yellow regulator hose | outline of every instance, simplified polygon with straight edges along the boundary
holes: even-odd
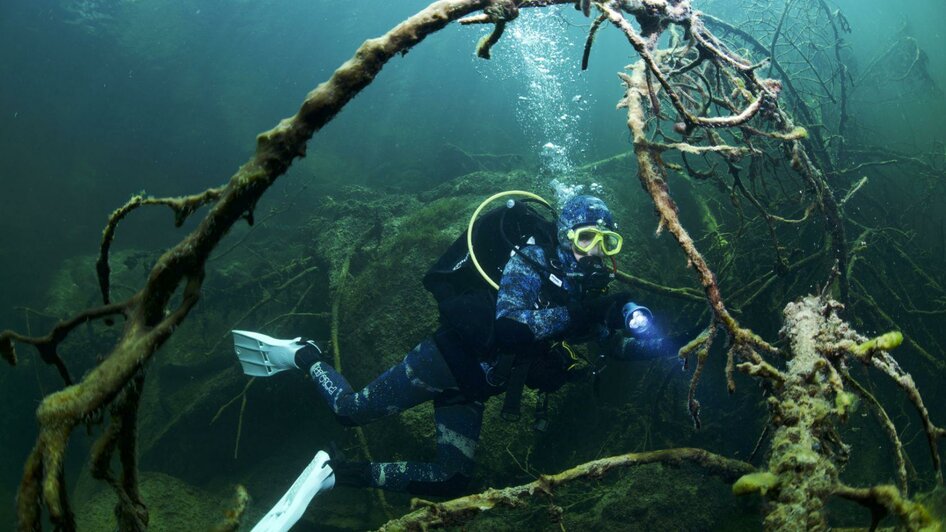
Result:
[[[474,224],[482,210],[489,204],[495,200],[504,197],[513,195],[526,197],[536,200],[549,207],[552,207],[546,200],[539,196],[530,192],[518,190],[511,190],[498,193],[491,196],[481,203],[472,215],[468,226],[467,235],[467,239],[468,251],[474,265],[485,281],[496,290],[499,290],[499,285],[489,277],[489,276],[483,269],[477,259],[473,248],[472,233]]]

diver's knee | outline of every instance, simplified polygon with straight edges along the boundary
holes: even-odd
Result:
[[[353,406],[351,401],[345,401],[345,399],[350,399],[350,397],[343,397],[341,401],[337,401],[331,410],[339,424],[345,427],[356,427],[366,424],[368,420],[365,420]]]
[[[329,406],[337,421],[341,425],[345,427],[355,427],[367,424],[370,420],[364,414],[363,409],[359,408],[359,403],[356,399],[356,394],[351,393],[341,395],[332,402]]]

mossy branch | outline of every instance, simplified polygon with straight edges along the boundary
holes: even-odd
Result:
[[[507,23],[517,18],[519,12],[516,3],[510,0],[497,0],[484,10],[484,14],[494,25],[493,31],[478,42],[476,52],[478,57],[489,60],[491,57],[491,49],[500,39],[504,32]],[[468,23],[461,19],[460,24]]]
[[[783,352],[791,361],[783,371],[763,359],[761,354],[778,352],[751,331],[740,327],[725,306],[714,274],[679,221],[677,206],[670,195],[661,152],[671,149],[685,154],[702,151],[693,145],[657,144],[648,137],[650,115],[660,118],[648,76],[655,77],[685,123],[675,130],[686,138],[701,123],[684,108],[680,97],[657,65],[667,52],[650,51],[656,39],[645,41],[616,10],[613,4],[596,4],[622,30],[642,59],[630,68],[630,75],[621,75],[627,89],[618,107],[626,108],[641,183],[652,199],[659,218],[658,233],[665,228],[674,236],[700,280],[717,324],[728,332],[731,344],[727,356],[727,382],[731,392],[734,388],[733,367],[766,382],[773,395],[768,399],[772,412],[772,425],[776,427],[769,473],[746,478],[738,490],[758,489],[778,491],[765,523],[769,528],[778,529],[793,525],[814,528],[826,526],[821,509],[825,503],[824,483],[839,485],[834,457],[850,452],[833,427],[834,420],[847,417],[853,396],[845,388],[839,369],[845,366],[821,341],[833,333],[849,339],[853,331],[835,315],[840,304],[826,299],[825,294],[787,305],[784,332],[792,345]],[[765,104],[767,119],[773,121],[780,132],[774,137],[786,142],[786,154],[793,168],[804,178],[824,216],[836,262],[835,273],[847,271],[847,245],[840,209],[820,169],[811,161],[802,142],[807,136],[806,130],[794,126],[791,118],[777,107],[776,98],[781,86],[777,81],[759,79],[753,65],[734,54],[703,27],[695,13],[686,23],[701,56],[713,62],[749,104],[741,112],[726,100],[724,106],[735,114],[722,118],[721,127],[741,127]],[[851,345],[848,352],[883,369],[900,384],[924,419],[939,483],[943,482],[935,443],[945,431],[933,425],[912,380],[887,355],[883,348],[898,343],[899,337],[893,334],[872,342]],[[705,363],[714,327],[681,350],[682,356],[696,351],[698,360],[690,388],[689,408],[698,427],[699,402],[695,398],[695,389]],[[710,131],[706,134],[727,158],[739,156]],[[847,276],[841,273],[837,275],[842,301],[848,297]],[[804,522],[791,521],[790,515],[805,515]],[[908,526],[911,522],[905,512],[897,513]],[[736,176],[737,168],[730,164],[730,173]],[[647,24],[638,16],[642,29]],[[745,361],[736,366],[736,358]]]
[[[730,482],[755,470],[750,464],[718,455],[702,449],[692,448],[676,448],[663,450],[614,456],[591,461],[553,475],[541,475],[536,481],[523,485],[499,489],[490,489],[484,492],[438,503],[415,499],[411,504],[416,510],[400,518],[384,524],[379,530],[384,531],[407,530],[426,530],[432,527],[461,526],[481,513],[500,507],[517,507],[522,505],[524,500],[537,495],[551,496],[557,487],[582,479],[593,480],[599,479],[611,470],[622,469],[652,463],[661,463],[675,466],[689,463],[703,468],[712,474],[717,475]]]
[[[888,351],[900,346],[903,341],[903,335],[898,331],[893,331],[879,336],[855,346],[851,349],[851,353],[857,357],[868,361],[876,354],[883,351]]]
[[[66,385],[73,385],[73,380],[63,359],[58,353],[59,344],[77,327],[94,320],[121,314],[126,316],[135,302],[135,297],[123,302],[89,309],[78,314],[69,320],[61,321],[44,337],[30,337],[9,330],[0,332],[0,354],[10,365],[17,365],[16,342],[33,345],[39,353],[41,360],[46,363],[55,367]]]
[[[946,435],[946,429],[940,428],[933,424],[927,408],[911,375],[902,369],[889,353],[882,351],[869,358],[870,364],[879,369],[891,379],[907,396],[917,411],[922,421],[927,438],[937,484],[942,485],[944,480],[938,446],[939,439]]]
[[[700,411],[701,407],[700,402],[696,398],[696,392],[710,349],[713,345],[718,328],[714,318],[706,330],[679,350],[678,356],[686,361],[691,354],[696,353],[697,365],[691,378],[688,389],[687,404],[695,429],[699,430],[701,427]]]
[[[857,502],[871,510],[873,521],[871,529],[875,529],[882,517],[888,513],[892,514],[898,517],[908,530],[934,530],[939,528],[929,513],[923,505],[911,501],[902,497],[894,486],[886,485],[875,486],[868,488],[856,488],[838,484],[834,491],[837,496]]]
[[[225,187],[216,187],[194,195],[175,198],[161,198],[145,197],[141,194],[135,195],[124,205],[110,215],[103,233],[99,257],[96,263],[96,270],[104,304],[110,304],[110,293],[109,278],[110,274],[109,253],[115,234],[118,225],[126,216],[139,207],[150,205],[162,205],[170,207],[174,211],[175,217],[174,227],[180,227],[192,213],[204,205],[218,200]],[[252,213],[248,213],[247,219],[252,226]]]
[[[681,97],[661,70],[651,50],[651,45],[639,34],[622,14],[607,3],[595,3],[612,23],[622,31],[631,45],[641,58],[649,73],[655,77],[667,95],[689,132],[695,127],[718,128],[736,127],[746,123],[758,113],[767,94],[760,92],[736,115],[721,117],[707,117],[695,115],[686,108]],[[701,38],[700,33],[704,32],[694,14],[687,21],[691,28],[691,33],[704,50],[718,60],[735,65],[742,70],[751,71],[751,67],[745,65],[711,44],[704,34]],[[664,9],[670,9],[665,4]],[[645,22],[641,22],[643,28]]]
[[[598,31],[603,22],[609,19],[606,14],[600,14],[593,22],[589,30],[584,46],[581,64],[581,70],[587,70],[592,47]]]
[[[643,289],[656,294],[678,299],[695,302],[704,302],[705,298],[696,290],[688,287],[672,287],[661,285],[619,270],[616,273],[616,280],[623,283]]]
[[[662,162],[646,140],[644,102],[647,95],[647,88],[644,76],[646,66],[642,60],[634,66],[631,76],[622,76],[626,86],[625,97],[618,106],[627,108],[627,124],[632,134],[638,165],[638,176],[644,188],[651,196],[659,217],[658,232],[666,227],[675,238],[687,257],[689,265],[694,266],[707,299],[718,323],[728,331],[733,346],[746,345],[749,349],[738,351],[759,366],[763,361],[755,350],[771,353],[776,352],[775,348],[750,331],[742,328],[727,310],[714,274],[686,230],[679,221],[676,204],[670,195],[668,186],[664,178],[665,171]],[[697,372],[701,369],[698,361]]]
[[[771,61],[794,104],[797,112],[805,124],[814,124],[818,122],[814,117],[814,113],[806,101],[801,95],[801,91],[795,87],[791,76],[782,66],[774,56]],[[701,18],[705,25],[711,25],[727,33],[737,36],[748,44],[759,54],[765,56],[768,52],[766,46],[748,32],[725,21],[704,13]],[[826,144],[819,128],[813,128],[810,132],[814,140],[811,144],[817,151],[818,161],[823,164],[829,173],[833,171],[833,167],[830,156],[824,148]],[[804,140],[803,136],[797,140]]]
[[[906,460],[902,443],[900,439],[895,426],[886,411],[877,399],[866,389],[861,384],[851,377],[849,373],[845,371],[843,375],[845,379],[856,391],[859,395],[867,400],[873,408],[883,429],[890,440],[894,450],[894,456],[897,467],[897,479],[900,492],[906,497],[909,493],[906,468]]]
[[[137,449],[137,414],[144,381],[144,373],[141,370],[123,390],[111,406],[111,418],[107,429],[94,444],[91,453],[91,464],[92,476],[111,485],[117,496],[115,511],[119,531],[144,531],[148,529],[149,515],[138,488]],[[118,449],[121,467],[120,477],[116,478],[111,471],[112,456]]]

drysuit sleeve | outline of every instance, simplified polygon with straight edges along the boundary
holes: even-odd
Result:
[[[517,253],[506,263],[500,283],[497,299],[497,319],[501,324],[504,318],[526,326],[533,336],[533,340],[542,340],[562,337],[571,325],[568,310],[565,306],[557,307],[540,308],[540,293],[543,281],[541,275],[523,258]],[[529,246],[520,251],[541,265],[546,262],[541,248]],[[502,336],[502,331],[511,331],[522,327],[499,327],[496,332]],[[496,338],[502,343],[504,338]],[[521,344],[521,339],[513,342]]]

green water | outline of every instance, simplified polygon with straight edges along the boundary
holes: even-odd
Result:
[[[585,72],[578,67],[590,22],[569,6],[523,10],[485,62],[473,53],[488,27],[451,25],[389,63],[375,80],[308,143],[308,152],[260,199],[253,227],[238,222],[208,263],[201,301],[150,364],[139,411],[140,484],[154,530],[206,529],[221,518],[238,482],[253,496],[246,522],[260,518],[317,450],[335,442],[356,456],[363,449],[355,433],[338,425],[304,378],[284,375],[247,385],[225,337],[231,328],[266,329],[275,336],[329,338],[335,296],[343,369],[357,386],[368,382],[436,328],[436,304],[420,285],[420,276],[460,231],[478,202],[496,191],[522,187],[552,199],[571,186],[602,194],[613,207],[626,241],[618,267],[650,281],[699,293],[699,282],[670,234],[657,235],[653,204],[638,182],[617,74],[638,57],[615,27],[602,26]],[[365,39],[378,36],[427,5],[426,1],[356,1],[9,0],[0,7],[0,327],[39,337],[81,310],[101,303],[94,265],[107,215],[139,191],[158,197],[193,194],[224,183],[255,150],[255,136],[295,112],[307,93],[329,77]],[[944,424],[946,280],[946,32],[946,4],[933,0],[899,3],[845,0],[826,4],[842,36],[848,121],[840,147],[841,76],[824,8],[812,0],[715,0],[692,5],[753,34],[767,49],[785,12],[775,51],[812,114],[805,120],[784,88],[779,101],[828,153],[827,182],[840,202],[863,176],[868,181],[843,204],[852,289],[846,317],[865,336],[900,328],[909,340],[893,354],[918,383],[936,424]],[[551,430],[534,434],[528,419],[511,425],[487,413],[472,492],[527,482],[599,457],[674,447],[699,447],[747,461],[769,416],[756,381],[738,374],[734,396],[725,390],[725,350],[719,342],[711,353],[699,390],[704,427],[695,432],[685,405],[690,375],[676,361],[638,362],[611,366],[593,393],[591,382],[572,384],[553,396]],[[777,252],[766,224],[745,194],[731,193],[732,175],[718,157],[696,170],[716,169],[722,181],[672,170],[667,179],[682,221],[705,256],[741,324],[776,342],[784,304],[823,287],[833,262],[829,252],[778,276],[770,275],[778,259],[791,266],[825,248],[824,220],[816,207],[802,223],[776,223]],[[555,495],[563,526],[626,529],[740,529],[762,526],[759,497],[734,498],[725,483],[696,468],[653,465],[570,486]],[[18,366],[0,365],[0,529],[15,529],[14,495],[37,432],[35,409],[44,396],[64,387],[62,378],[29,345],[17,344]],[[166,207],[138,209],[119,226],[111,257],[114,299],[127,298],[143,285],[156,258],[196,227],[206,208],[178,228]],[[73,431],[64,474],[80,531],[112,528],[110,488],[88,476],[88,451],[105,424],[92,422]],[[738,162],[746,187],[780,218],[802,219],[811,200],[782,150],[765,146],[765,154]],[[338,489],[319,499],[297,529],[369,529],[409,511],[408,497],[389,493],[385,511],[370,491]],[[857,486],[895,482],[888,439],[863,404],[838,430],[852,452],[841,478]],[[912,491],[932,489],[935,479],[921,422],[901,393],[875,371],[851,370],[883,402],[905,445]],[[366,439],[375,459],[431,459],[434,453],[429,406],[367,428]],[[122,328],[97,322],[76,328],[58,350],[76,381],[109,354]],[[708,317],[705,303],[635,289],[672,332],[688,331]],[[489,514],[468,524],[477,529],[560,529],[544,498],[522,509]],[[868,526],[868,512],[845,502],[829,508],[833,526]],[[733,50],[762,59],[743,39],[709,25]],[[765,443],[751,463],[765,465]],[[674,123],[672,106],[662,101],[668,124]],[[782,77],[762,65],[762,76]]]

